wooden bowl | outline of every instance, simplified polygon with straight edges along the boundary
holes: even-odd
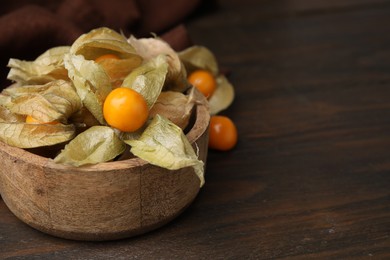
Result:
[[[72,167],[54,163],[52,159],[40,156],[19,148],[12,147],[0,142],[0,156],[2,163],[0,174],[0,193],[7,206],[20,220],[41,231],[52,235],[68,239],[98,241],[119,239],[141,234],[160,227],[172,220],[187,208],[198,194],[200,182],[191,167],[173,171],[154,166],[138,158],[102,163],[85,167]],[[202,105],[197,105],[195,111],[195,121],[192,128],[187,135],[190,141],[199,150],[199,158],[205,162],[207,155],[209,113],[206,107]]]

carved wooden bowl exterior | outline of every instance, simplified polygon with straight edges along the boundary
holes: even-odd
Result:
[[[191,167],[173,171],[154,166],[138,158],[109,162],[83,167],[74,167],[54,163],[52,159],[40,156],[21,149],[10,146],[0,142],[0,156],[2,163],[0,170],[0,193],[7,206],[20,220],[41,231],[52,235],[68,239],[98,241],[125,238],[144,233],[160,227],[172,220],[187,208],[198,194],[200,182]],[[199,158],[206,162],[207,153],[209,114],[207,108],[199,104],[196,108],[196,117],[194,125],[187,135],[188,139],[199,152]]]

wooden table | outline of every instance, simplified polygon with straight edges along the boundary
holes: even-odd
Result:
[[[142,236],[124,240],[98,243],[70,241],[49,236],[33,229],[19,221],[0,200],[0,258],[33,259],[170,259],[217,259],[322,258],[342,259],[351,258],[390,258],[390,0],[344,0],[334,1],[316,0],[265,1],[255,0],[223,0],[216,11],[196,18],[188,22],[189,32],[196,43],[206,45],[216,54],[221,66],[231,71],[230,79],[237,89],[235,103],[225,113],[236,122],[239,132],[239,143],[233,151],[225,153],[210,151],[207,166],[206,184],[192,205],[179,217],[164,227]]]

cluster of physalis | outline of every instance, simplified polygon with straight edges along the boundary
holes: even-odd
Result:
[[[212,118],[210,124],[210,147],[223,150],[232,148],[237,140],[236,127],[228,127],[228,135],[236,136],[223,147],[212,141],[225,133],[226,123],[220,123],[221,117],[215,115],[229,106],[234,99],[234,89],[224,75],[220,74],[215,56],[204,46],[193,46],[181,52],[176,52],[164,41],[156,37],[138,39],[132,36],[128,38],[108,28],[98,28],[80,36],[71,46],[60,46],[49,49],[33,61],[10,59],[9,63],[10,71],[7,78],[15,83],[1,91],[0,97],[0,140],[10,145],[26,149],[41,147],[60,147],[54,158],[54,162],[77,166],[110,161],[124,154],[125,150],[130,150],[131,156],[136,156],[156,165],[172,170],[191,166],[204,185],[204,166],[186,137],[185,130],[189,123],[192,110],[196,102],[193,85],[197,87],[207,98],[203,98],[209,107]],[[212,127],[219,124],[223,126]]]

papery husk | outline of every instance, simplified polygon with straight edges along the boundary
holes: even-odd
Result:
[[[135,64],[133,59],[105,59],[97,63],[99,64],[99,65],[103,67],[103,68],[111,79],[111,85],[114,87],[119,87],[122,83],[125,77],[129,75],[132,71],[140,65],[138,62]]]
[[[191,115],[193,109],[195,104],[195,100],[188,95],[179,92],[173,91],[165,91],[160,94],[157,100],[152,109],[150,110],[149,115],[152,118],[156,116],[157,114],[163,116],[184,130],[188,125]]]
[[[35,63],[36,63],[43,66],[51,66],[49,65],[58,66],[62,66],[63,68],[63,58],[65,54],[69,53],[70,47],[71,46],[58,46],[49,49],[40,55],[35,59]]]
[[[120,34],[115,31],[105,27],[101,27],[93,30],[80,36],[71,46],[70,53],[76,55],[83,55],[85,59],[90,60],[94,60],[99,57],[105,54],[113,54],[117,55],[120,59],[134,59],[134,67],[138,66],[142,63],[142,59],[140,55],[138,55],[134,48],[128,43],[126,38]]]
[[[128,40],[128,41],[135,49],[139,55],[141,55],[144,60],[147,61],[161,54],[167,55],[167,61],[169,66],[168,71],[167,80],[164,87],[164,90],[172,90],[182,92],[186,90],[189,86],[187,80],[186,81],[187,74],[183,64],[180,60],[178,55],[171,47],[168,43],[159,38],[142,38],[138,39],[132,35]]]
[[[157,114],[138,140],[125,140],[125,142],[131,146],[131,152],[138,157],[150,163],[167,169],[174,170],[180,169],[186,167],[193,167],[196,174],[200,180],[200,186],[203,186],[204,182],[204,163],[199,159],[184,133],[183,133],[182,129],[167,119]]]
[[[10,110],[5,107],[1,105],[0,106],[0,122],[17,123],[17,122],[21,123],[25,121],[25,116],[12,113]]]
[[[73,86],[70,82],[62,80],[55,80],[43,85],[27,85],[21,86],[17,85],[13,85],[3,90],[0,99],[1,104],[9,109],[12,113],[22,115],[30,115],[35,119],[41,122],[45,122],[60,121],[66,123],[68,117],[80,109],[82,105],[81,101]]]
[[[119,59],[105,59],[99,62],[99,65],[104,69],[111,80],[111,85],[114,87],[119,87],[124,78],[135,68],[141,65],[142,61],[142,57],[136,53],[135,49],[129,44],[124,36],[106,27],[100,27],[80,36],[71,46],[70,53],[74,55],[82,55],[87,60],[94,60],[103,55],[108,54],[113,54],[119,57]]]
[[[72,125],[54,124],[56,125],[44,124],[32,124],[20,123],[0,122],[0,140],[7,144],[15,147],[24,148],[32,148],[45,146],[49,146],[65,142],[70,140],[74,137],[75,133],[75,127]]]
[[[59,79],[68,80],[68,76],[67,71],[64,67],[63,62],[63,56],[70,51],[70,46],[58,46],[50,49],[46,51],[36,59],[33,61],[25,61],[11,58],[8,63],[7,67],[11,68],[7,76],[7,79],[25,85],[44,84],[49,82],[55,80]]]
[[[69,119],[69,121],[76,125],[84,128],[88,128],[92,126],[100,125],[99,121],[97,120],[87,108],[83,107],[82,108],[72,115]]]
[[[147,103],[149,109],[153,107],[162,90],[167,77],[168,69],[168,65],[167,60],[165,55],[159,55],[149,60],[141,66],[133,70],[123,81],[122,86],[130,88],[136,91],[142,95],[145,99]]]
[[[219,73],[219,69],[217,60],[214,54],[207,48],[203,46],[194,45],[178,53],[179,58],[183,63],[188,73],[189,74],[197,69],[203,69],[211,72],[216,77]]]
[[[213,94],[209,99],[210,114],[215,115],[222,111],[226,109],[231,105],[234,100],[235,94],[233,85],[232,85],[224,75],[220,75],[216,77],[217,87]]]
[[[125,143],[120,139],[112,128],[107,126],[93,126],[75,137],[72,141],[68,143],[58,156],[54,158],[54,162],[72,165],[77,167],[85,165],[110,161],[122,153],[123,153],[126,147]]]
[[[103,126],[105,122],[103,115],[103,104],[105,99],[112,89],[111,82],[109,77],[102,67],[93,61],[85,60],[83,56],[67,54],[64,59],[65,66],[68,70],[69,76],[72,81],[83,104]]]

